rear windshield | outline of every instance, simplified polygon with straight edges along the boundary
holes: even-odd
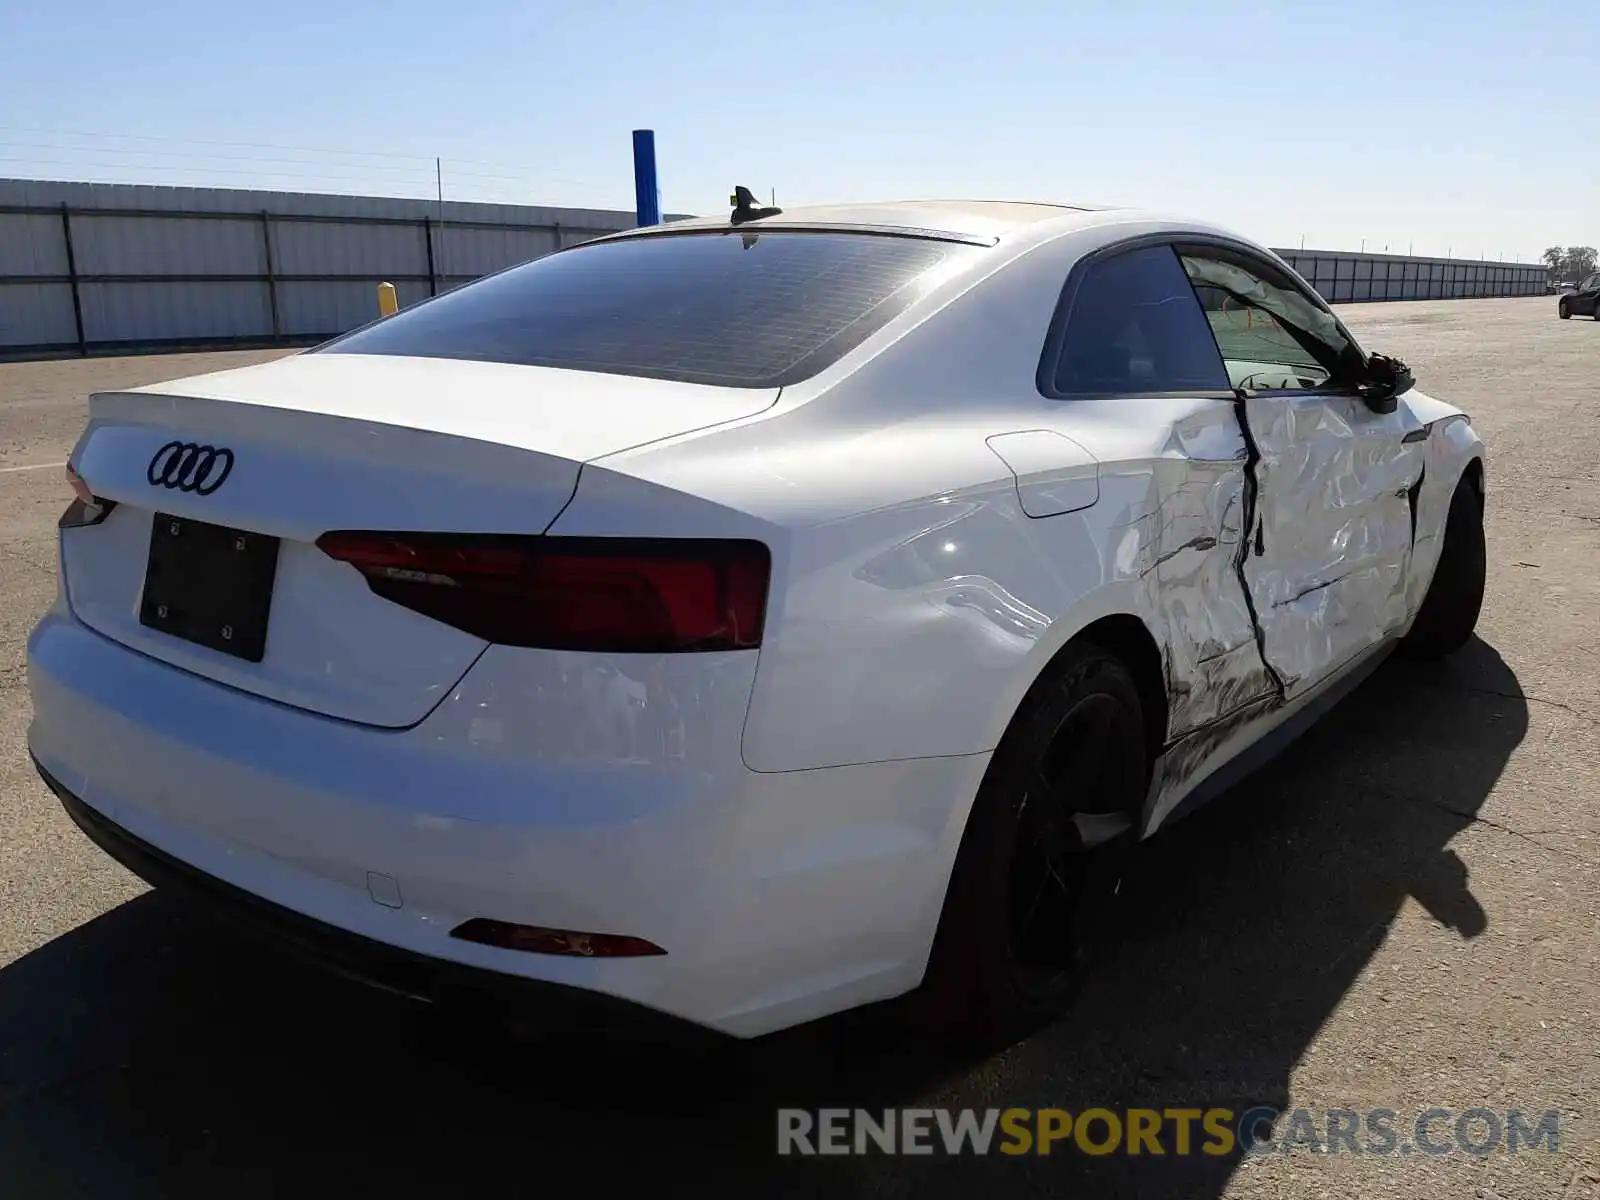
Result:
[[[737,387],[768,388],[792,384],[817,373],[862,342],[925,291],[938,268],[982,251],[970,246],[916,238],[863,234],[719,232],[651,236],[596,243],[551,255],[471,284],[328,343],[320,352],[418,356],[558,367]]]

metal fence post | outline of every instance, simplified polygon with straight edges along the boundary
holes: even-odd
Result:
[[[272,337],[275,342],[281,340],[281,320],[276,285],[269,213],[263,209],[260,215],[264,254],[265,282],[268,296],[271,319]]]
[[[424,229],[430,297],[438,295],[433,232],[433,224],[431,216],[424,215]]]
[[[636,190],[636,221],[639,226],[651,226],[661,223],[660,203],[654,134],[653,130],[634,130],[633,135],[633,148]]]
[[[63,202],[60,209],[67,267],[74,315],[76,336],[80,356],[87,356],[87,347],[80,292],[71,227],[70,212],[67,203]]]

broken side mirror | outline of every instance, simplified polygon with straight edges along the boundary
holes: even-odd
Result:
[[[1400,360],[1376,353],[1369,357],[1360,391],[1362,399],[1373,412],[1383,414],[1396,411],[1398,398],[1414,386],[1414,378],[1409,368]]]

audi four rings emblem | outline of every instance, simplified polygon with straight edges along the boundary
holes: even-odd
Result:
[[[147,480],[152,485],[207,497],[221,487],[231,472],[235,457],[230,449],[173,441],[161,447],[153,457],[147,471]]]

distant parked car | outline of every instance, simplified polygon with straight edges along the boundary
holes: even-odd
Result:
[[[1568,319],[1575,314],[1588,315],[1600,321],[1600,273],[1593,273],[1576,286],[1564,285],[1568,290],[1562,295],[1558,305],[1558,314],[1561,319]]]

